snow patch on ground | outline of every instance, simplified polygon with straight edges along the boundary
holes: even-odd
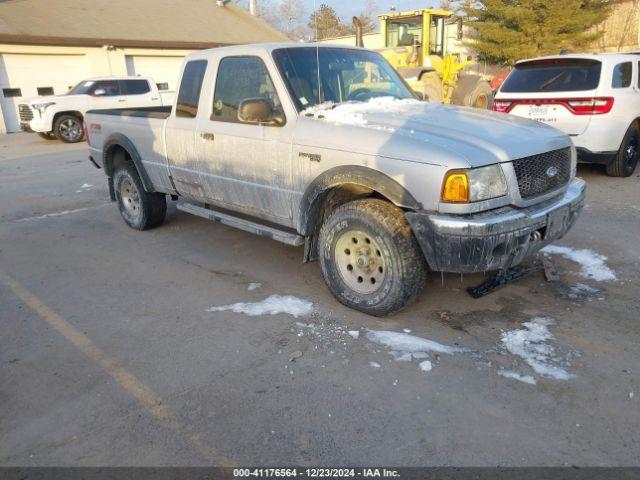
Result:
[[[347,332],[352,338],[356,339],[360,338],[359,337],[360,332],[356,330],[356,331],[351,330]]]
[[[249,284],[247,288],[248,291],[254,291],[262,287],[262,284],[258,282],[253,282]]]
[[[555,354],[554,348],[545,342],[554,338],[547,327],[555,323],[554,319],[542,317],[537,317],[523,324],[525,329],[502,332],[501,339],[504,347],[512,354],[524,359],[527,364],[539,375],[560,380],[566,380],[575,377],[562,368],[553,364],[559,362]]]
[[[372,361],[368,363],[370,364],[369,365],[374,368],[381,368],[381,365],[379,363]]]
[[[532,385],[536,385],[536,381],[534,377],[530,375],[524,375],[514,371],[504,370],[497,370],[497,374],[503,377],[518,380],[518,381]]]
[[[291,296],[272,295],[264,300],[253,303],[245,303],[243,302],[229,305],[209,307],[208,312],[232,311],[236,313],[242,313],[249,316],[272,315],[284,313],[297,317],[302,317],[310,315],[313,311],[313,304],[305,299]]]
[[[28,217],[15,220],[17,222],[24,222],[34,220],[43,219],[62,216],[75,213],[82,212],[88,210],[88,208],[77,208],[79,209],[67,210],[46,214],[38,216]]]
[[[93,185],[85,183],[84,184],[80,186],[78,190],[76,190],[76,193],[82,193],[89,190],[93,187]]]
[[[403,333],[388,331],[383,331],[369,330],[366,335],[371,342],[388,347],[393,351],[408,353],[422,353],[431,351],[439,353],[451,354],[464,351],[464,349],[445,345],[420,337]]]
[[[303,110],[302,115],[311,116],[315,116],[328,122],[338,125],[349,125],[369,128],[386,131],[391,133],[396,132],[394,128],[384,126],[370,123],[365,117],[365,115],[378,113],[391,114],[403,111],[407,105],[422,104],[418,100],[410,99],[399,99],[390,97],[376,97],[372,98],[366,102],[347,102],[339,104],[328,102]]]
[[[613,281],[617,280],[615,272],[610,268],[606,264],[607,257],[599,254],[588,249],[573,249],[568,247],[552,245],[549,245],[541,250],[543,253],[560,255],[581,265],[580,276],[598,281]]]
[[[425,372],[427,372],[431,371],[433,367],[431,362],[429,360],[425,360],[419,364],[420,369]]]

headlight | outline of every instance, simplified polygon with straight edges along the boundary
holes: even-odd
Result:
[[[45,103],[40,103],[32,104],[31,107],[38,112],[41,117],[46,109],[50,106],[55,105],[55,102],[49,102]]]
[[[507,191],[507,186],[503,171],[500,165],[497,164],[475,169],[459,170],[454,170],[447,172],[443,184],[441,198],[443,202],[454,203],[466,203],[486,200],[506,195]]]

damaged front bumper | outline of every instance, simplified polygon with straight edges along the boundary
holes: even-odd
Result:
[[[558,197],[527,208],[504,207],[492,211],[469,215],[442,215],[423,212],[408,212],[406,216],[421,247],[430,268],[434,271],[469,273],[498,270],[513,267],[551,242],[563,237],[574,224],[584,204],[586,185],[582,179],[575,178],[570,184],[565,192]]]

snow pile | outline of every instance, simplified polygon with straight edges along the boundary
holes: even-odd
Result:
[[[364,127],[387,131],[392,133],[396,130],[392,128],[370,123],[365,116],[371,114],[388,114],[399,113],[405,111],[407,105],[421,105],[420,101],[413,99],[399,99],[390,96],[386,97],[376,97],[372,98],[366,102],[347,102],[339,104],[328,102],[303,110],[302,115],[320,118],[337,125],[348,125]]]
[[[374,343],[385,346],[396,352],[425,354],[430,351],[440,353],[453,354],[464,350],[460,348],[447,346],[424,338],[402,333],[390,331],[381,331],[369,330],[366,335],[369,340]]]
[[[549,245],[541,250],[543,253],[552,254],[557,254],[562,256],[581,265],[580,276],[598,281],[613,281],[617,280],[615,272],[606,265],[607,257],[594,252],[588,249],[583,249],[577,250],[567,247],[553,245]]]
[[[313,304],[306,300],[297,297],[291,296],[272,295],[264,300],[256,303],[238,303],[230,305],[210,307],[207,311],[209,312],[232,311],[236,313],[243,313],[250,316],[271,315],[285,313],[296,317],[302,317],[310,315],[313,311]]]
[[[415,359],[423,360],[419,365],[420,370],[427,372],[431,371],[433,367],[432,362],[428,360],[429,356],[428,352],[451,354],[465,351],[464,349],[445,345],[420,337],[398,332],[369,330],[366,335],[367,339],[372,342],[386,347],[390,349],[390,353],[393,357],[395,361],[404,362],[410,362]]]
[[[537,317],[523,324],[526,329],[503,332],[501,336],[502,342],[505,348],[512,354],[521,357],[539,375],[560,380],[565,380],[575,377],[562,368],[552,364],[557,361],[553,347],[545,343],[546,341],[554,338],[547,327],[555,323],[552,318]],[[512,378],[516,378],[514,374],[509,374],[506,372],[498,374]],[[522,381],[527,376],[522,376],[518,374],[518,380]]]
[[[503,377],[517,380],[527,384],[536,385],[536,381],[534,377],[530,375],[523,375],[517,372],[505,370],[497,370],[497,374]]]

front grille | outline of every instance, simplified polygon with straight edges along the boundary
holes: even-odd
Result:
[[[571,174],[571,148],[565,148],[523,158],[516,160],[512,162],[517,178],[520,194],[523,199],[527,199],[533,197],[555,190],[565,185],[569,182]]]
[[[24,104],[20,104],[18,107],[20,120],[22,122],[28,122],[33,119],[33,112],[29,106],[29,105]]]

